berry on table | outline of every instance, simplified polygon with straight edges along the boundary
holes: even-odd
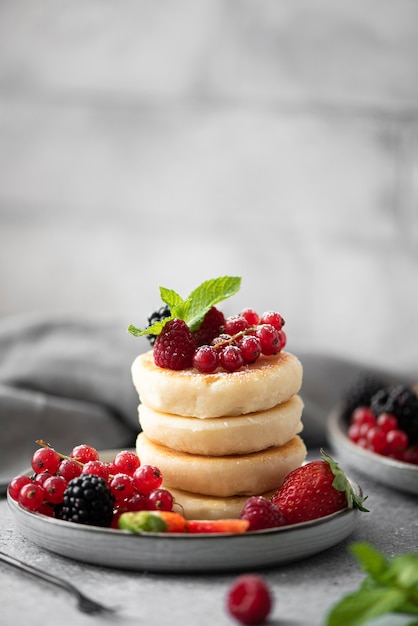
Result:
[[[273,599],[272,594],[266,582],[261,576],[254,574],[243,574],[236,579],[230,587],[227,594],[226,605],[227,610],[231,616],[241,623],[247,625],[254,625],[263,623],[270,613],[273,605]]]

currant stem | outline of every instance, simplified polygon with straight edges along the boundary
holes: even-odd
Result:
[[[36,443],[42,447],[46,448],[53,449],[56,453],[61,459],[74,461],[81,467],[85,466],[84,465],[84,464],[76,459],[67,455],[65,455],[55,450],[55,448],[48,443],[43,440],[36,440],[35,443]]]

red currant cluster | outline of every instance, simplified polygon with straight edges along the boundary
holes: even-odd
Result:
[[[410,446],[408,436],[406,432],[399,428],[397,417],[390,412],[384,412],[376,416],[371,408],[367,406],[360,406],[355,409],[351,415],[348,436],[350,440],[358,445],[375,453],[390,457],[400,461],[418,464],[418,444]]]
[[[134,451],[125,450],[118,452],[110,463],[100,460],[98,451],[93,447],[86,444],[75,446],[69,456],[62,455],[43,442],[37,441],[42,446],[33,453],[31,465],[34,472],[32,476],[20,475],[13,478],[8,487],[10,497],[26,509],[38,512],[51,517],[55,517],[55,508],[63,502],[66,489],[71,480],[83,474],[91,474],[99,476],[105,480],[114,499],[114,511],[112,527],[117,529],[117,518],[125,511],[155,510],[172,511],[174,499],[171,493],[162,487],[162,474],[157,467],[150,465],[141,465],[140,460]]]
[[[281,351],[286,345],[286,336],[283,330],[284,320],[280,314],[274,311],[269,311],[260,316],[254,309],[247,308],[237,315],[225,318],[221,333],[214,337],[210,343],[197,347],[193,355],[193,366],[203,373],[213,373],[219,366],[229,372],[238,371],[243,365],[254,363],[262,355],[274,355]]]

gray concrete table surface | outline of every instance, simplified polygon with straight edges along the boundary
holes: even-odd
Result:
[[[0,562],[0,623],[5,625],[29,623],[33,626],[50,626],[65,617],[65,622],[77,626],[111,623],[126,625],[151,624],[162,626],[171,623],[181,623],[185,626],[211,626],[215,623],[219,626],[227,626],[236,622],[225,611],[225,600],[228,589],[237,576],[237,572],[208,575],[179,575],[124,571],[92,566],[53,554],[36,546],[18,532],[5,499],[0,504],[0,550],[69,580],[95,599],[120,608],[114,618],[82,615],[77,609],[73,598],[43,582],[32,579]],[[355,590],[364,576],[348,550],[350,544],[355,541],[368,541],[389,556],[417,550],[418,525],[416,496],[392,490],[376,483],[351,468],[347,473],[360,484],[367,495],[369,512],[361,515],[355,531],[341,543],[315,556],[292,563],[258,571],[267,581],[274,595],[275,604],[268,623],[277,626],[320,626],[329,608],[346,593]]]

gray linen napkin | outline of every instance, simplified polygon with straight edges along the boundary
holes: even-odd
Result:
[[[75,444],[88,443],[101,449],[130,447],[134,445],[139,428],[137,408],[139,400],[131,380],[130,367],[136,355],[148,349],[149,345],[145,338],[134,338],[126,331],[129,321],[113,316],[49,316],[28,314],[0,320],[0,481],[7,481],[29,465],[31,455],[36,447],[35,439],[43,439],[64,453],[68,453]],[[375,373],[374,369],[347,360],[320,354],[306,354],[295,351],[305,368],[301,395],[305,403],[303,437],[308,447],[326,446],[325,421],[331,408],[340,400],[342,392],[353,379],[363,373]]]

